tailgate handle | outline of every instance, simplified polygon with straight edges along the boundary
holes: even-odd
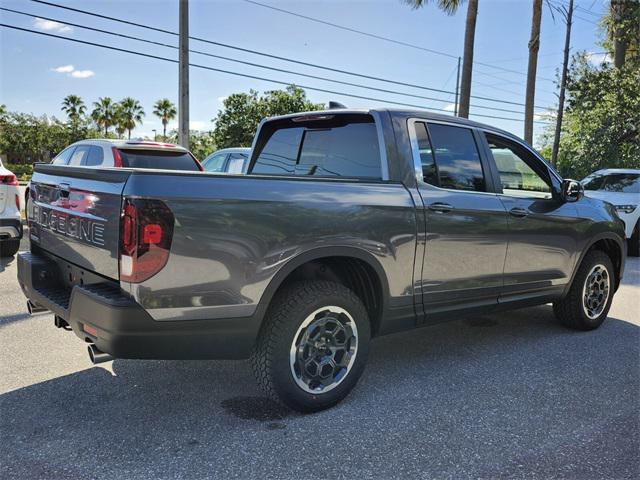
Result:
[[[61,197],[68,198],[69,196],[70,185],[67,183],[61,183],[57,185],[59,186],[58,187],[60,194]]]

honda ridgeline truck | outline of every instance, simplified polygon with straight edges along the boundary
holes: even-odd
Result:
[[[93,362],[117,358],[150,359],[252,359],[257,380],[268,394],[298,411],[315,411],[333,406],[347,395],[363,372],[372,337],[478,314],[552,302],[559,322],[578,330],[596,329],[605,319],[622,277],[626,252],[623,225],[611,204],[584,197],[580,182],[565,180],[529,146],[507,132],[471,121],[418,111],[341,109],[290,115],[263,120],[255,137],[247,175],[222,175],[204,172],[119,168],[89,168],[39,164],[34,169],[27,209],[31,250],[19,255],[18,277],[31,311],[51,310],[56,326],[70,329],[87,344]]]

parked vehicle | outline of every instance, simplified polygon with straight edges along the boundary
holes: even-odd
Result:
[[[1,159],[0,162],[0,257],[10,257],[16,254],[19,249],[21,239],[23,234],[20,210],[20,197],[19,186],[17,176],[3,166]]]
[[[189,171],[199,171],[204,170],[199,162],[189,151],[178,145],[147,141],[100,139],[91,139],[77,142],[66,148],[51,161],[53,165],[79,166],[96,168],[101,167],[119,167],[165,169]]]
[[[244,174],[247,170],[251,148],[228,148],[226,149],[219,150],[209,155],[202,163],[204,170],[209,172],[213,172],[235,174]]]
[[[613,204],[619,216],[625,222],[625,234],[629,242],[629,255],[640,256],[640,169],[604,169],[595,172],[582,180],[586,196],[607,201]]]
[[[563,179],[533,149],[509,133],[468,120],[418,111],[374,109],[321,111],[270,118],[261,123],[254,141],[248,175],[229,176],[136,169],[87,169],[36,164],[28,210],[32,251],[19,254],[18,278],[32,310],[45,308],[54,312],[56,326],[69,327],[87,343],[93,363],[115,358],[182,359],[251,357],[257,379],[267,393],[295,410],[316,411],[333,406],[352,390],[366,365],[370,338],[469,315],[552,302],[559,322],[581,331],[597,328],[605,319],[623,274],[626,249],[623,224],[610,204],[584,196],[580,182]],[[503,172],[493,157],[510,155],[509,168]]]

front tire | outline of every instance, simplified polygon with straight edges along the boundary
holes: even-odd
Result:
[[[10,239],[12,240],[7,240],[0,242],[0,257],[4,258],[5,257],[11,257],[15,255],[18,251],[20,246],[20,239]]]
[[[355,293],[341,284],[325,281],[305,281],[290,285],[277,294],[265,318],[252,359],[254,372],[259,384],[270,397],[299,412],[314,412],[330,408],[346,397],[356,384],[364,369],[368,354],[370,335],[370,323],[366,309]]]
[[[640,255],[640,221],[637,222],[632,235],[628,241],[628,256],[639,257]]]
[[[598,328],[606,318],[611,305],[615,288],[615,278],[613,265],[609,256],[600,250],[593,250],[587,253],[579,267],[567,296],[554,304],[554,312],[559,321],[566,326],[573,329],[586,331]]]

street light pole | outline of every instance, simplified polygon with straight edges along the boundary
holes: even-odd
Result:
[[[179,0],[179,99],[179,109],[178,143],[185,148],[189,149],[189,21],[188,0]]]

